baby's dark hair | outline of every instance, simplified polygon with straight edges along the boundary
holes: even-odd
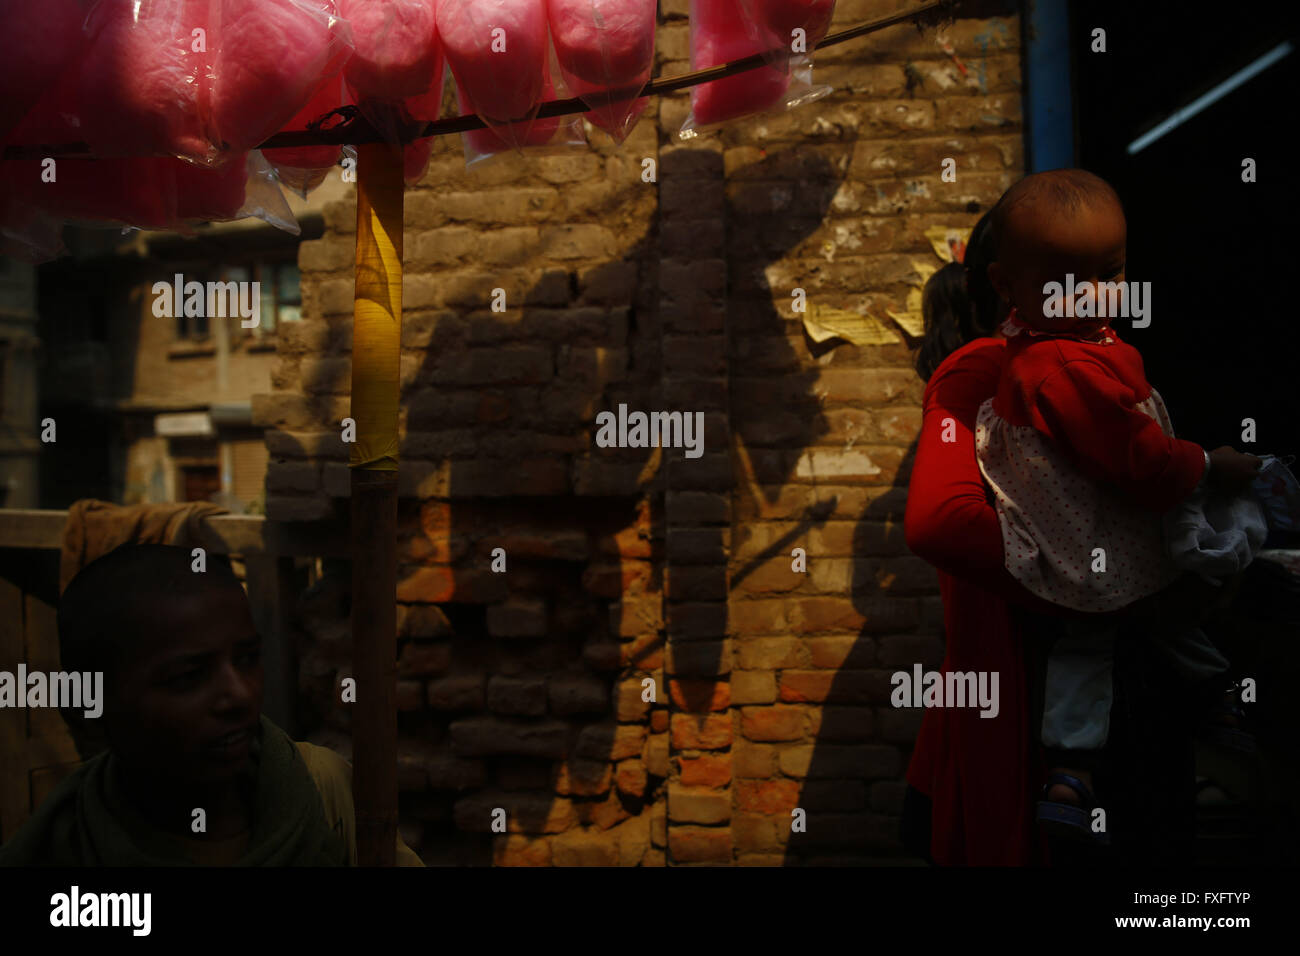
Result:
[[[962,263],[949,263],[934,273],[926,283],[922,295],[924,335],[917,353],[915,366],[919,376],[927,381],[947,356],[970,341],[991,334],[1005,316],[1006,310],[987,277],[987,267],[992,258],[991,209],[973,227]]]
[[[123,661],[135,634],[148,622],[161,600],[196,596],[214,589],[243,588],[225,556],[210,553],[205,556],[206,571],[192,571],[193,557],[189,548],[154,544],[123,545],[87,564],[71,581],[60,599],[57,617],[62,669],[69,671],[103,671],[107,677]]]
[[[1118,193],[1108,182],[1092,173],[1079,168],[1065,168],[1031,174],[1020,180],[1007,190],[991,210],[995,260],[1000,255],[1010,213],[1018,206],[1025,204],[1042,204],[1050,216],[1069,216],[1086,207],[1112,202],[1124,209]]]

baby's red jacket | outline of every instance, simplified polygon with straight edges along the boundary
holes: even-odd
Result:
[[[1165,512],[1190,495],[1203,476],[1206,458],[1200,445],[1166,435],[1159,423],[1136,406],[1151,396],[1140,353],[1107,329],[1108,343],[1082,341],[1065,337],[1020,334],[1008,340],[1005,371],[994,400],[993,411],[1011,425],[1031,426],[1061,450],[1088,478],[1115,486],[1136,504],[1155,512]]]

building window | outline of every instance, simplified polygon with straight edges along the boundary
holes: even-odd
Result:
[[[177,340],[206,340],[210,333],[210,325],[205,306],[198,315],[186,315],[184,308],[184,299],[175,305],[176,317],[175,316]],[[204,282],[206,287],[206,277],[200,277],[199,281]]]
[[[259,263],[256,268],[262,297],[260,330],[254,330],[254,334],[272,334],[281,323],[301,320],[300,271],[295,263]]]
[[[257,338],[273,335],[280,324],[301,320],[300,273],[294,261],[258,261],[249,263],[223,265],[205,275],[186,273],[186,280],[194,279],[206,284],[210,282],[259,283],[260,301],[257,327],[245,330],[240,324],[241,315],[228,316],[226,326],[233,341],[244,335]],[[207,314],[207,299],[205,295],[204,315],[187,317],[182,314],[176,316],[177,338],[183,340],[207,339],[210,335],[211,321]]]

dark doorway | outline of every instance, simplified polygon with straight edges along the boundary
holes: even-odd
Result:
[[[1148,379],[1165,397],[1177,434],[1210,449],[1225,444],[1256,454],[1300,455],[1299,338],[1289,287],[1296,269],[1289,233],[1295,228],[1290,149],[1295,140],[1292,104],[1300,61],[1294,26],[1283,4],[1180,8],[1120,0],[1070,0],[1077,164],[1112,182],[1125,202],[1128,225],[1128,281],[1151,282],[1151,326],[1140,330],[1121,320],[1115,327],[1143,356]],[[1294,863],[1297,845],[1294,755],[1295,709],[1258,706],[1252,727],[1260,743],[1260,759],[1220,760],[1198,743],[1195,862],[1217,864]],[[1186,742],[1177,722],[1164,719],[1169,700],[1148,685],[1153,669],[1131,664],[1117,668],[1117,699],[1127,701],[1113,745],[1134,786],[1128,794],[1145,830],[1158,830],[1162,815],[1172,824],[1187,780],[1178,756]],[[1231,661],[1236,675],[1290,687],[1297,675],[1295,602],[1274,565],[1256,560],[1237,597],[1204,627]],[[1270,53],[1277,60],[1135,152],[1129,145]],[[1094,29],[1105,29],[1106,52],[1092,52]],[[1243,160],[1254,160],[1256,182],[1243,182]],[[1255,441],[1249,441],[1245,420],[1254,421]]]
[[[1141,135],[1288,40],[1295,46],[1295,30],[1280,2],[1249,7],[1181,8],[1119,0],[1074,0],[1070,3],[1075,75],[1078,164],[1112,182],[1125,202],[1129,225],[1128,280],[1152,282],[1152,322],[1147,329],[1118,328],[1142,353],[1150,381],[1164,395],[1178,435],[1212,448],[1225,443],[1256,454],[1300,454],[1296,367],[1300,345],[1291,292],[1296,257],[1290,234],[1296,227],[1290,148],[1295,140],[1293,110],[1300,51],[1292,52],[1133,155],[1126,148]],[[1256,422],[1255,445],[1242,444],[1243,418]],[[1106,53],[1091,52],[1093,30],[1105,29]],[[1253,158],[1258,182],[1242,182],[1242,162]]]

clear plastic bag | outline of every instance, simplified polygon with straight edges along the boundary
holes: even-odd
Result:
[[[301,235],[301,229],[281,190],[277,173],[260,150],[249,151],[245,165],[245,179],[242,204],[229,219],[256,218],[293,235]]]
[[[217,152],[206,131],[199,105],[217,48],[211,30],[209,0],[94,0],[85,23],[91,41],[79,69],[79,112],[86,142],[97,156],[145,154],[183,156],[199,162],[211,162]]]
[[[16,202],[0,190],[0,254],[33,264],[37,264],[55,259],[66,251],[62,241],[63,221],[31,206]]]
[[[790,57],[785,72],[778,66],[769,65],[691,87],[692,110],[678,134],[680,139],[688,140],[735,119],[764,113],[785,111],[821,98],[831,92],[831,87],[813,85],[811,57]],[[756,54],[769,55],[771,51],[741,6],[742,0],[691,0],[690,17],[691,70],[705,69]]]
[[[575,147],[586,147],[587,141],[580,114],[572,114],[555,117],[537,117],[503,127],[496,125],[464,132],[462,136],[467,169],[492,157],[511,152],[521,152],[526,147],[530,153],[543,153],[562,152]],[[554,83],[552,78],[558,75],[553,49],[543,73],[543,91],[542,102],[570,98],[561,78]],[[472,105],[457,85],[458,100],[462,114],[474,112]]]
[[[42,160],[6,161],[2,167],[8,193],[16,206],[29,206],[61,221],[92,221],[111,222],[161,230],[177,222],[175,172],[163,157],[61,158],[49,169],[54,179],[42,175],[46,170]]]
[[[305,198],[310,191],[322,183],[330,170],[340,162],[343,147],[339,145],[318,145],[312,146],[268,149],[263,153],[274,168],[285,187]],[[321,121],[335,110],[352,104],[341,72],[330,78],[315,92],[307,103],[284,127],[282,131],[302,131]],[[324,128],[331,128],[343,122],[343,117],[336,116],[324,124]]]
[[[337,15],[333,0],[93,0],[84,25],[90,42],[79,66],[78,109],[85,140],[97,156],[168,155],[207,165],[224,163],[227,152],[241,160],[242,154],[282,127],[329,74],[340,69],[352,42],[346,25]]]
[[[414,185],[423,175],[432,151],[432,140],[427,137],[410,139],[411,131],[427,122],[437,120],[441,101],[441,79],[434,89],[420,95],[398,100],[361,99],[357,105],[365,117],[389,144],[395,147],[401,146],[403,151],[404,181],[407,185]]]
[[[749,34],[761,43],[765,59],[772,65],[784,72],[788,71],[792,60],[798,62],[811,55],[816,46],[827,34],[833,17],[835,0],[739,0]]]
[[[420,125],[437,120],[440,113],[445,72],[440,57],[438,80],[426,94],[406,98],[403,102],[404,115],[408,124]],[[406,143],[403,150],[404,160],[404,181],[408,186],[417,184],[427,167],[435,141],[429,137],[421,137]]]
[[[545,0],[438,0],[438,27],[447,60],[455,79],[462,112],[475,112],[498,138],[511,146],[534,145],[533,121],[547,93],[549,35]],[[492,139],[478,136],[474,140],[490,144]]]
[[[63,251],[58,237],[64,223],[73,222],[193,233],[192,224],[255,217],[297,235],[300,229],[282,194],[275,173],[259,151],[251,151],[215,168],[202,167],[171,157],[113,157],[57,160],[55,180],[43,181],[41,160],[11,160],[0,165],[0,235],[4,236],[6,252],[34,262],[48,261]]]
[[[349,86],[359,98],[382,100],[399,100],[422,94],[441,79],[442,69],[434,0],[340,0],[340,13],[351,24],[355,50],[344,70]]]
[[[348,24],[338,17],[333,0],[212,0],[214,11],[219,9],[220,19],[216,22],[220,51],[211,80],[211,128],[214,141],[235,152],[248,152],[284,126],[328,77],[336,75],[351,55],[353,40]]]
[[[301,230],[282,192],[276,173],[260,151],[254,149],[241,157],[234,157],[222,167],[213,169],[199,167],[173,159],[162,159],[159,164],[174,177],[176,202],[175,221],[166,227],[183,234],[192,232],[191,226],[196,223],[230,221],[248,218],[257,218],[294,235],[299,235]]]
[[[438,31],[435,0],[343,0],[342,11],[352,20],[355,50],[344,71],[350,95],[368,121],[392,146],[403,145],[404,181],[411,186],[424,174],[432,148],[428,139],[408,140],[411,129],[416,125],[439,118],[444,70],[442,46]]]
[[[548,0],[548,18],[557,64],[571,95],[580,97],[591,110],[586,115],[589,121],[606,131],[619,145],[623,142],[648,104],[648,98],[636,96],[649,80],[653,69],[656,16],[656,0]]]

